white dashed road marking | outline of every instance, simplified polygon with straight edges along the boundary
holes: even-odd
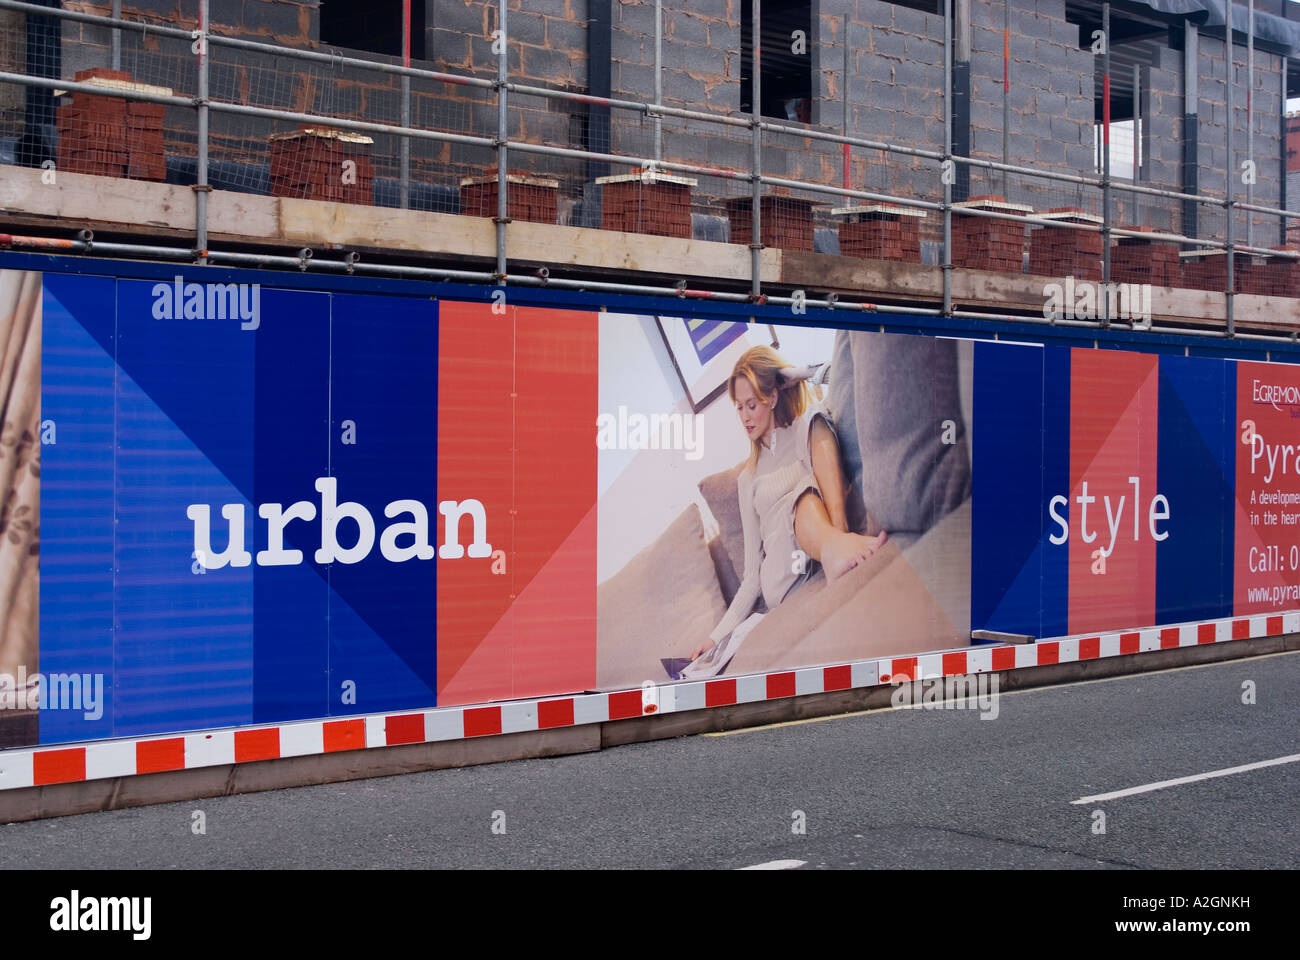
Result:
[[[1185,777],[1162,781],[1103,794],[1080,798],[1070,803],[1079,805],[1098,802],[1130,796],[1181,785],[1300,761],[1300,753],[1277,758]]]
[[[779,870],[794,869],[806,865],[806,861],[790,859],[776,860],[745,867],[739,869],[746,870]]]

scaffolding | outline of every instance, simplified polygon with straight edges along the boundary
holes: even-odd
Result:
[[[392,63],[223,35],[210,29],[208,0],[200,0],[194,23],[162,25],[122,19],[118,3],[109,17],[12,0],[0,0],[0,9],[105,29],[112,34],[112,68],[121,66],[123,33],[191,48],[197,58],[192,96],[167,86],[0,72],[0,83],[156,106],[194,113],[194,243],[186,247],[96,241],[88,231],[73,239],[0,235],[0,245],[11,248],[190,262],[383,275],[495,285],[543,286],[707,300],[1038,322],[1038,317],[966,310],[954,301],[952,273],[961,268],[1019,271],[1026,228],[1033,228],[1046,249],[1082,251],[1081,258],[1100,260],[1096,281],[1109,290],[1144,276],[1116,268],[1116,250],[1174,244],[1194,286],[1224,294],[1222,329],[1168,328],[1113,314],[1115,297],[1101,297],[1097,317],[1045,316],[1041,322],[1103,328],[1118,324],[1138,329],[1232,337],[1296,338],[1294,329],[1274,335],[1238,331],[1234,306],[1240,293],[1271,295],[1300,277],[1300,249],[1255,245],[1255,218],[1276,218],[1280,237],[1295,212],[1254,203],[1253,177],[1240,200],[1233,137],[1234,43],[1227,31],[1227,114],[1223,197],[1140,184],[1112,176],[1110,160],[1111,4],[1103,4],[1102,69],[1106,90],[1101,175],[1089,176],[1010,163],[1006,145],[1010,50],[1009,19],[1004,29],[1002,161],[966,155],[954,148],[954,74],[957,62],[971,59],[955,21],[969,22],[971,0],[943,0],[942,147],[934,150],[848,134],[849,23],[843,20],[843,121],[839,130],[763,116],[761,42],[752,42],[748,116],[673,107],[663,103],[663,3],[654,3],[654,97],[645,102],[540,86],[510,78],[508,3],[496,3],[496,78],[411,67],[409,2],[404,5],[403,55]],[[396,207],[413,207],[412,143],[478,156],[486,174],[459,180],[494,206],[495,262],[493,271],[363,262],[355,252],[339,257],[314,256],[311,248],[281,255],[212,248],[207,233],[215,123],[218,119],[251,118],[298,126],[299,136],[353,134],[361,141],[383,138],[398,145]],[[545,202],[555,180],[526,176],[509,165],[517,157],[598,164],[624,172],[601,178],[610,209],[624,184],[634,193],[694,185],[703,179],[720,186],[733,237],[748,232],[749,264],[748,291],[677,283],[671,286],[553,277],[546,268],[512,272],[507,226],[517,217],[513,203]],[[942,273],[942,302],[934,307],[879,304],[837,296],[808,297],[804,290],[782,291],[762,279],[762,250],[811,224],[808,211],[818,201],[838,204],[832,215],[856,226],[861,237],[915,242],[908,216],[918,213],[942,218],[934,264]],[[218,50],[275,64],[286,61],[332,71],[348,69],[398,80],[396,119],[348,117],[337,111],[257,104],[227,81],[214,90],[213,63]],[[613,149],[612,134],[604,149],[539,141],[511,130],[511,105],[517,98],[608,111],[650,122],[653,132],[640,155]],[[688,131],[719,127],[749,141],[748,164],[729,166],[664,159],[664,123],[671,121]],[[1117,197],[1157,201],[1216,211],[1222,238],[1180,230],[1143,227],[1116,215]],[[834,144],[843,155],[843,178],[797,178],[765,172],[765,152],[781,140]],[[856,154],[914,170],[935,188],[932,199],[863,182],[853,187],[849,161]],[[1008,201],[1007,178],[1067,195],[1100,197],[1099,211],[1070,206],[1043,211]],[[474,91],[480,102],[463,103],[421,124],[413,114],[412,87]],[[1253,162],[1254,10],[1251,0],[1247,44],[1247,159]],[[1003,196],[971,199],[970,182],[1003,183]],[[762,0],[747,0],[753,37],[762,37]],[[1245,242],[1239,241],[1234,222],[1243,213],[1247,219]],[[479,106],[495,107],[495,126],[480,118]],[[977,240],[992,258],[988,263],[970,253]],[[1134,118],[1134,158],[1138,158],[1138,120]],[[1058,232],[1069,241],[1051,245]]]

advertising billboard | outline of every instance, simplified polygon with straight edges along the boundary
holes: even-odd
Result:
[[[896,325],[895,330],[664,312],[620,313],[575,296],[541,307],[365,291],[346,285],[264,285],[227,270],[223,283],[0,270],[3,424],[0,440],[0,747],[49,744],[609,690],[969,647],[973,629],[1056,636],[1295,609],[1300,588],[1300,374],[1289,364],[1063,345],[963,339]]]

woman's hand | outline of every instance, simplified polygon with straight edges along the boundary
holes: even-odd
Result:
[[[715,645],[713,641],[710,640],[692,650],[688,655],[689,659],[693,661],[713,649]]]

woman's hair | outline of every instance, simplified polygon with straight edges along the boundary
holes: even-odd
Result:
[[[736,399],[736,381],[742,377],[747,380],[756,394],[765,402],[776,392],[777,400],[773,413],[776,427],[787,427],[803,414],[810,406],[810,394],[806,381],[802,379],[787,380],[779,372],[784,368],[791,368],[791,364],[769,346],[760,345],[749,349],[737,360],[728,383],[728,391],[733,404]],[[757,442],[753,441],[751,464],[756,460],[758,451]]]

